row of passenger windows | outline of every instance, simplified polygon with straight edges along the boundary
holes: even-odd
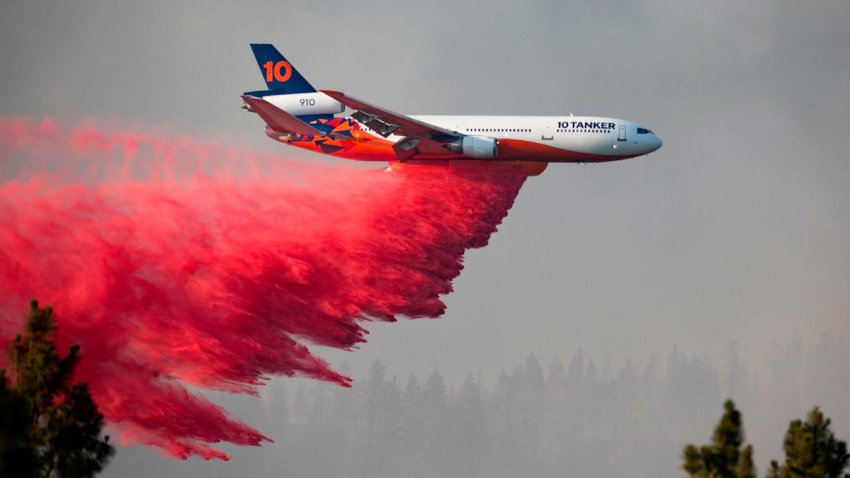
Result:
[[[583,130],[563,129],[559,129],[555,132],[562,133],[576,132],[585,133],[612,133],[615,131],[611,130]]]
[[[514,129],[508,128],[504,129],[494,128],[483,128],[474,129],[476,128],[471,129],[467,128],[466,130],[470,132],[530,132],[530,129]]]

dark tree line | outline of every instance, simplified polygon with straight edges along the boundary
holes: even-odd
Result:
[[[672,476],[678,466],[682,444],[698,440],[712,427],[725,397],[732,396],[742,407],[752,431],[749,436],[766,471],[768,458],[779,453],[778,445],[791,417],[804,415],[804,406],[815,398],[844,423],[850,422],[845,399],[850,376],[845,345],[826,337],[805,354],[796,338],[787,344],[773,343],[762,377],[745,364],[737,344],[730,344],[720,359],[688,355],[674,347],[663,360],[654,355],[641,366],[630,360],[609,372],[579,350],[566,365],[556,360],[544,367],[534,355],[485,384],[480,375],[470,374],[458,384],[449,384],[438,370],[425,377],[390,375],[385,365],[376,361],[350,390],[313,382],[277,382],[275,392],[266,397],[266,408],[245,405],[240,415],[257,424],[280,443],[279,452],[265,464],[267,473],[282,476],[577,476],[625,475],[630,476]],[[814,374],[842,381],[837,384],[811,377]]]

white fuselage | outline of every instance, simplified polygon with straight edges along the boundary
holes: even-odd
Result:
[[[471,135],[502,140],[518,140],[577,154],[577,157],[588,156],[608,157],[612,160],[627,157],[632,157],[650,153],[661,147],[662,141],[652,131],[638,123],[614,118],[579,116],[432,116],[410,115],[415,119],[466,135]],[[387,139],[391,141],[399,141],[403,137],[391,135]]]

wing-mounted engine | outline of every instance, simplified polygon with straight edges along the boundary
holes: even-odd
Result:
[[[460,153],[467,157],[484,159],[496,157],[498,148],[498,142],[495,138],[491,138],[474,136],[465,136],[456,141],[446,144],[447,149],[453,152]]]

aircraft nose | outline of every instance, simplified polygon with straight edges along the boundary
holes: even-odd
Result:
[[[653,135],[652,146],[651,144],[652,148],[651,151],[655,151],[659,149],[660,149],[663,144],[663,142],[660,137],[656,136],[658,135]]]

